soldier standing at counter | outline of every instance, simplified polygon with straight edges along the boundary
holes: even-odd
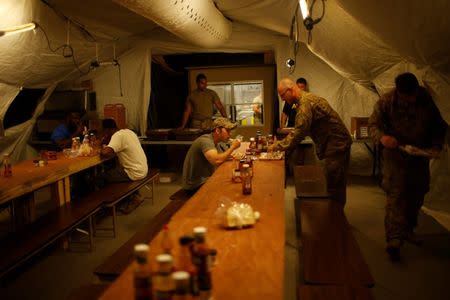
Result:
[[[278,150],[286,150],[291,149],[309,135],[315,143],[316,151],[318,158],[325,161],[325,170],[327,182],[327,191],[331,199],[344,206],[346,202],[346,177],[349,164],[350,150],[352,139],[347,129],[339,116],[331,107],[325,99],[308,92],[301,90],[289,77],[281,80],[278,86],[278,92],[282,100],[290,104],[296,104],[296,108],[297,112],[295,120],[295,129],[289,133],[287,137],[269,147],[269,151]]]
[[[404,239],[413,243],[421,243],[414,234],[414,229],[417,225],[418,212],[423,204],[424,198],[429,189],[430,176],[429,169],[429,157],[410,155],[400,150],[399,146],[409,145],[424,149],[429,149],[430,154],[438,155],[442,147],[447,125],[443,120],[429,93],[424,88],[419,86],[417,78],[411,73],[402,73],[395,80],[395,89],[382,96],[375,105],[374,110],[369,119],[369,127],[370,133],[375,142],[383,144],[383,189],[385,190],[387,199],[385,220],[385,229],[387,246],[386,250],[394,261],[399,259],[399,251]]]
[[[186,101],[185,108],[183,114],[181,126],[177,129],[185,129],[190,116],[191,118],[191,128],[206,129],[210,129],[212,125],[213,105],[218,109],[223,117],[226,118],[227,116],[225,109],[222,104],[219,97],[215,91],[207,88],[207,77],[203,74],[198,74],[196,78],[197,89],[191,92]]]
[[[211,133],[202,135],[195,140],[189,149],[184,161],[183,168],[182,183],[182,187],[185,191],[193,193],[214,173],[215,169],[227,159],[234,150],[240,147],[240,143],[238,140],[234,140],[229,148],[223,152],[219,153],[218,148],[219,142],[227,142],[230,137],[230,131],[238,125],[230,121],[229,119],[220,117],[214,120]]]

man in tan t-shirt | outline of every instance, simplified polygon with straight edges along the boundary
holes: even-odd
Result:
[[[213,104],[219,110],[222,116],[226,118],[227,116],[225,109],[222,104],[219,97],[216,92],[207,88],[207,77],[203,74],[198,74],[196,78],[197,89],[191,92],[187,99],[181,125],[178,129],[183,129],[186,127],[189,117],[191,117],[191,128],[208,129],[212,128]]]

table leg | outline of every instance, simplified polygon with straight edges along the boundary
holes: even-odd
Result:
[[[26,224],[31,223],[35,219],[36,215],[35,204],[34,193],[31,193],[24,195],[13,200],[11,208],[11,216],[13,224],[13,230],[16,230]]]

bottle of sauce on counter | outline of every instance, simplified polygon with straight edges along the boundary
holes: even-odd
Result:
[[[194,249],[194,263],[197,267],[198,273],[198,277],[199,299],[206,300],[211,298],[212,284],[211,269],[211,265],[210,250],[206,242],[206,236],[205,238],[206,228],[204,227],[194,227],[194,236],[195,240]]]
[[[158,265],[158,269],[156,274],[154,278],[154,282],[155,298],[158,300],[170,300],[172,297],[174,286],[171,274],[172,274],[173,263],[173,259],[171,255],[167,254],[159,254],[156,258]]]
[[[236,159],[233,159],[232,170],[232,182],[238,183],[236,182],[241,182],[240,173],[240,160]]]
[[[256,142],[254,137],[251,137],[250,140],[249,149],[252,154],[254,154],[256,150],[257,147]]]
[[[9,154],[5,154],[3,158],[3,169],[4,167],[3,173],[4,177],[11,177],[12,175],[12,167],[10,158]]]
[[[173,300],[190,300],[194,299],[191,294],[190,291],[189,283],[190,279],[190,275],[188,272],[182,271],[177,271],[172,274],[172,278],[175,287],[174,292],[172,299]]]
[[[148,261],[149,250],[149,246],[146,244],[138,244],[134,246],[135,265],[133,277],[135,300],[149,300],[153,299],[152,294],[153,293],[152,288],[151,269],[150,265]]]
[[[180,245],[180,249],[178,263],[177,270],[187,272],[189,275],[189,293],[195,296],[199,296],[198,283],[198,274],[196,266],[192,262],[191,252],[190,248],[195,239],[191,236],[188,235],[180,237],[179,241]]]
[[[169,229],[167,224],[166,223],[163,227],[163,229],[161,239],[161,243],[162,253],[167,254],[171,254],[172,248],[172,241],[170,235]]]
[[[252,177],[250,173],[250,167],[248,163],[244,164],[241,172],[242,182],[242,193],[245,195],[250,195],[252,192]]]

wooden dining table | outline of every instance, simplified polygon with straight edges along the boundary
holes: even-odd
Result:
[[[283,299],[285,226],[284,207],[284,160],[276,161],[254,161],[253,189],[251,195],[243,195],[241,184],[232,182],[231,178],[233,162],[224,162],[207,181],[185,204],[171,219],[168,224],[169,230],[174,246],[172,252],[176,268],[179,248],[178,240],[181,235],[192,234],[192,229],[197,226],[203,226],[207,227],[206,239],[209,246],[217,250],[216,262],[212,270],[212,295],[215,300],[243,299],[248,300],[255,299]],[[241,229],[224,229],[222,219],[218,217],[217,210],[221,205],[226,205],[233,201],[250,204],[254,210],[260,212],[260,220],[252,227]],[[111,299],[134,299],[133,276],[133,263],[128,268],[112,283],[100,298],[104,300]],[[152,268],[156,270],[155,256],[162,253],[160,232],[150,243],[150,253]]]
[[[11,201],[13,204],[16,199],[21,199],[21,204],[11,206],[16,210],[12,210],[13,218],[15,213],[17,216],[24,214],[22,210],[26,211],[25,221],[24,222],[31,222],[34,218],[34,203],[33,192],[45,186],[51,186],[52,190],[52,199],[56,206],[61,206],[70,201],[70,175],[74,174],[99,164],[105,160],[100,157],[100,155],[71,157],[66,156],[61,153],[57,153],[57,160],[48,160],[46,165],[40,167],[35,165],[34,159],[30,159],[22,161],[12,166],[12,176],[8,177],[0,176],[0,205]]]

